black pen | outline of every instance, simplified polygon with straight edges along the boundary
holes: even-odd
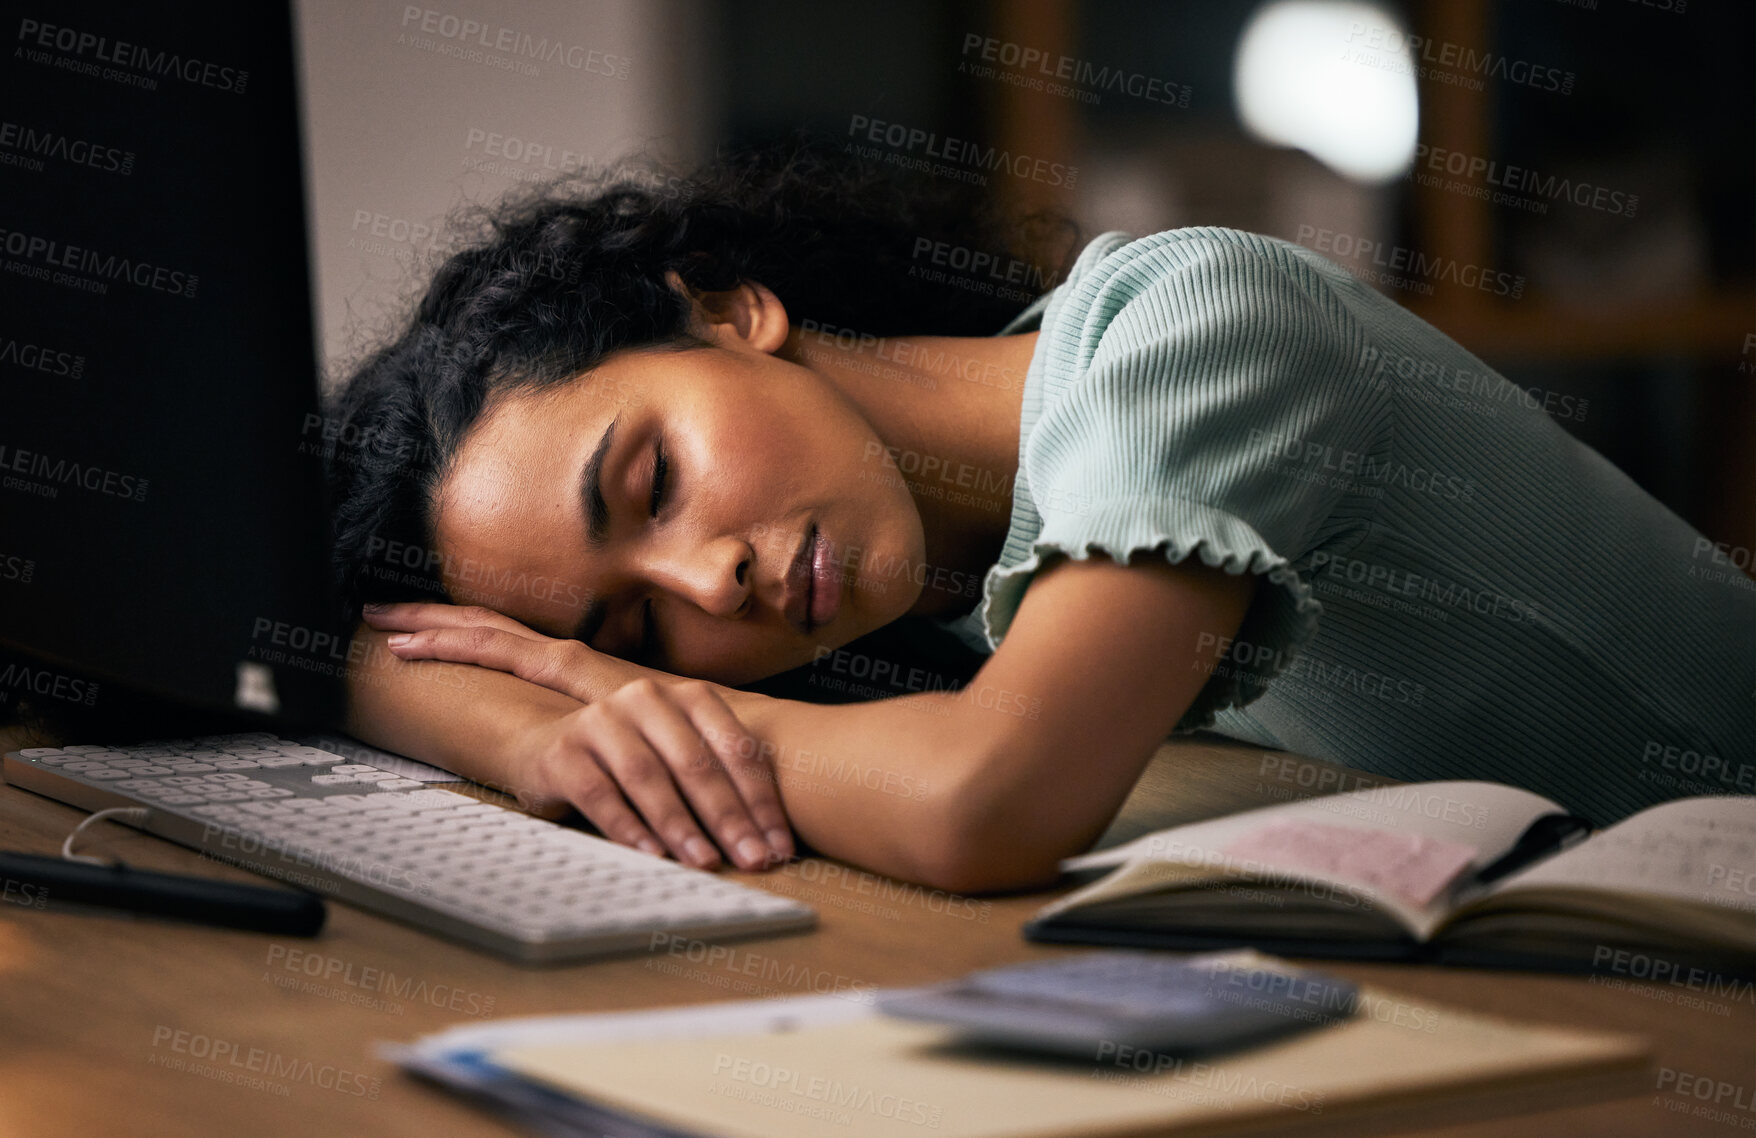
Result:
[[[1580,816],[1562,813],[1550,813],[1540,817],[1531,823],[1507,852],[1477,872],[1470,883],[1477,885],[1488,884],[1553,853],[1557,853],[1575,844],[1593,831],[1594,825]]]
[[[64,903],[95,906],[226,927],[301,936],[315,935],[324,923],[327,910],[321,897],[300,891],[227,882],[203,877],[155,872],[118,865],[100,865],[66,859],[13,852],[0,852],[0,881],[5,882],[4,901],[24,907],[51,910]],[[0,913],[14,911],[0,905]]]

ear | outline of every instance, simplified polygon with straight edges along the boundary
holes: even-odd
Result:
[[[785,344],[790,328],[789,316],[779,298],[765,286],[757,282],[746,281],[729,290],[711,292],[691,290],[675,271],[667,271],[664,278],[673,289],[690,297],[694,304],[694,330],[703,337],[723,347],[754,349],[771,355]]]

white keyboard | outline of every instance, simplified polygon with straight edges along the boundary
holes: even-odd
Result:
[[[795,901],[445,789],[437,789],[343,756],[262,732],[115,746],[82,745],[9,751],[0,767],[6,782],[85,809],[140,805],[150,811],[140,828],[211,856],[525,962],[555,961],[647,950],[657,933],[716,940],[801,930],[815,925],[815,911]]]

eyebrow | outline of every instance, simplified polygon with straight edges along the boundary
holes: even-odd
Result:
[[[581,497],[587,524],[586,536],[588,549],[600,549],[608,541],[609,511],[601,489],[602,470],[620,417],[619,413],[605,429],[604,433],[584,467],[581,482]],[[572,637],[589,645],[607,616],[607,609],[600,598],[593,595]]]
[[[601,489],[602,470],[619,420],[619,413],[605,429],[604,433],[584,467],[581,485],[581,493],[587,520],[587,548],[598,549],[606,544],[609,521],[608,508]]]

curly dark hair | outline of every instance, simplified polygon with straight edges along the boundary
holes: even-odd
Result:
[[[447,598],[433,569],[432,541],[432,498],[454,452],[493,395],[567,382],[623,348],[692,348],[689,302],[665,281],[672,270],[693,290],[719,291],[753,280],[774,291],[792,318],[879,335],[992,335],[1025,305],[1019,294],[924,281],[919,253],[943,243],[1037,266],[1039,291],[1063,277],[1077,251],[1079,230],[1070,219],[1048,210],[1015,217],[980,186],[928,177],[848,153],[841,144],[796,134],[778,143],[723,151],[689,176],[677,176],[655,161],[628,161],[606,172],[564,177],[455,218],[450,231],[467,235],[440,265],[406,325],[356,366],[329,406],[327,464],[334,521],[335,570],[349,628],[363,602]],[[921,630],[893,630],[884,651],[919,655]]]

